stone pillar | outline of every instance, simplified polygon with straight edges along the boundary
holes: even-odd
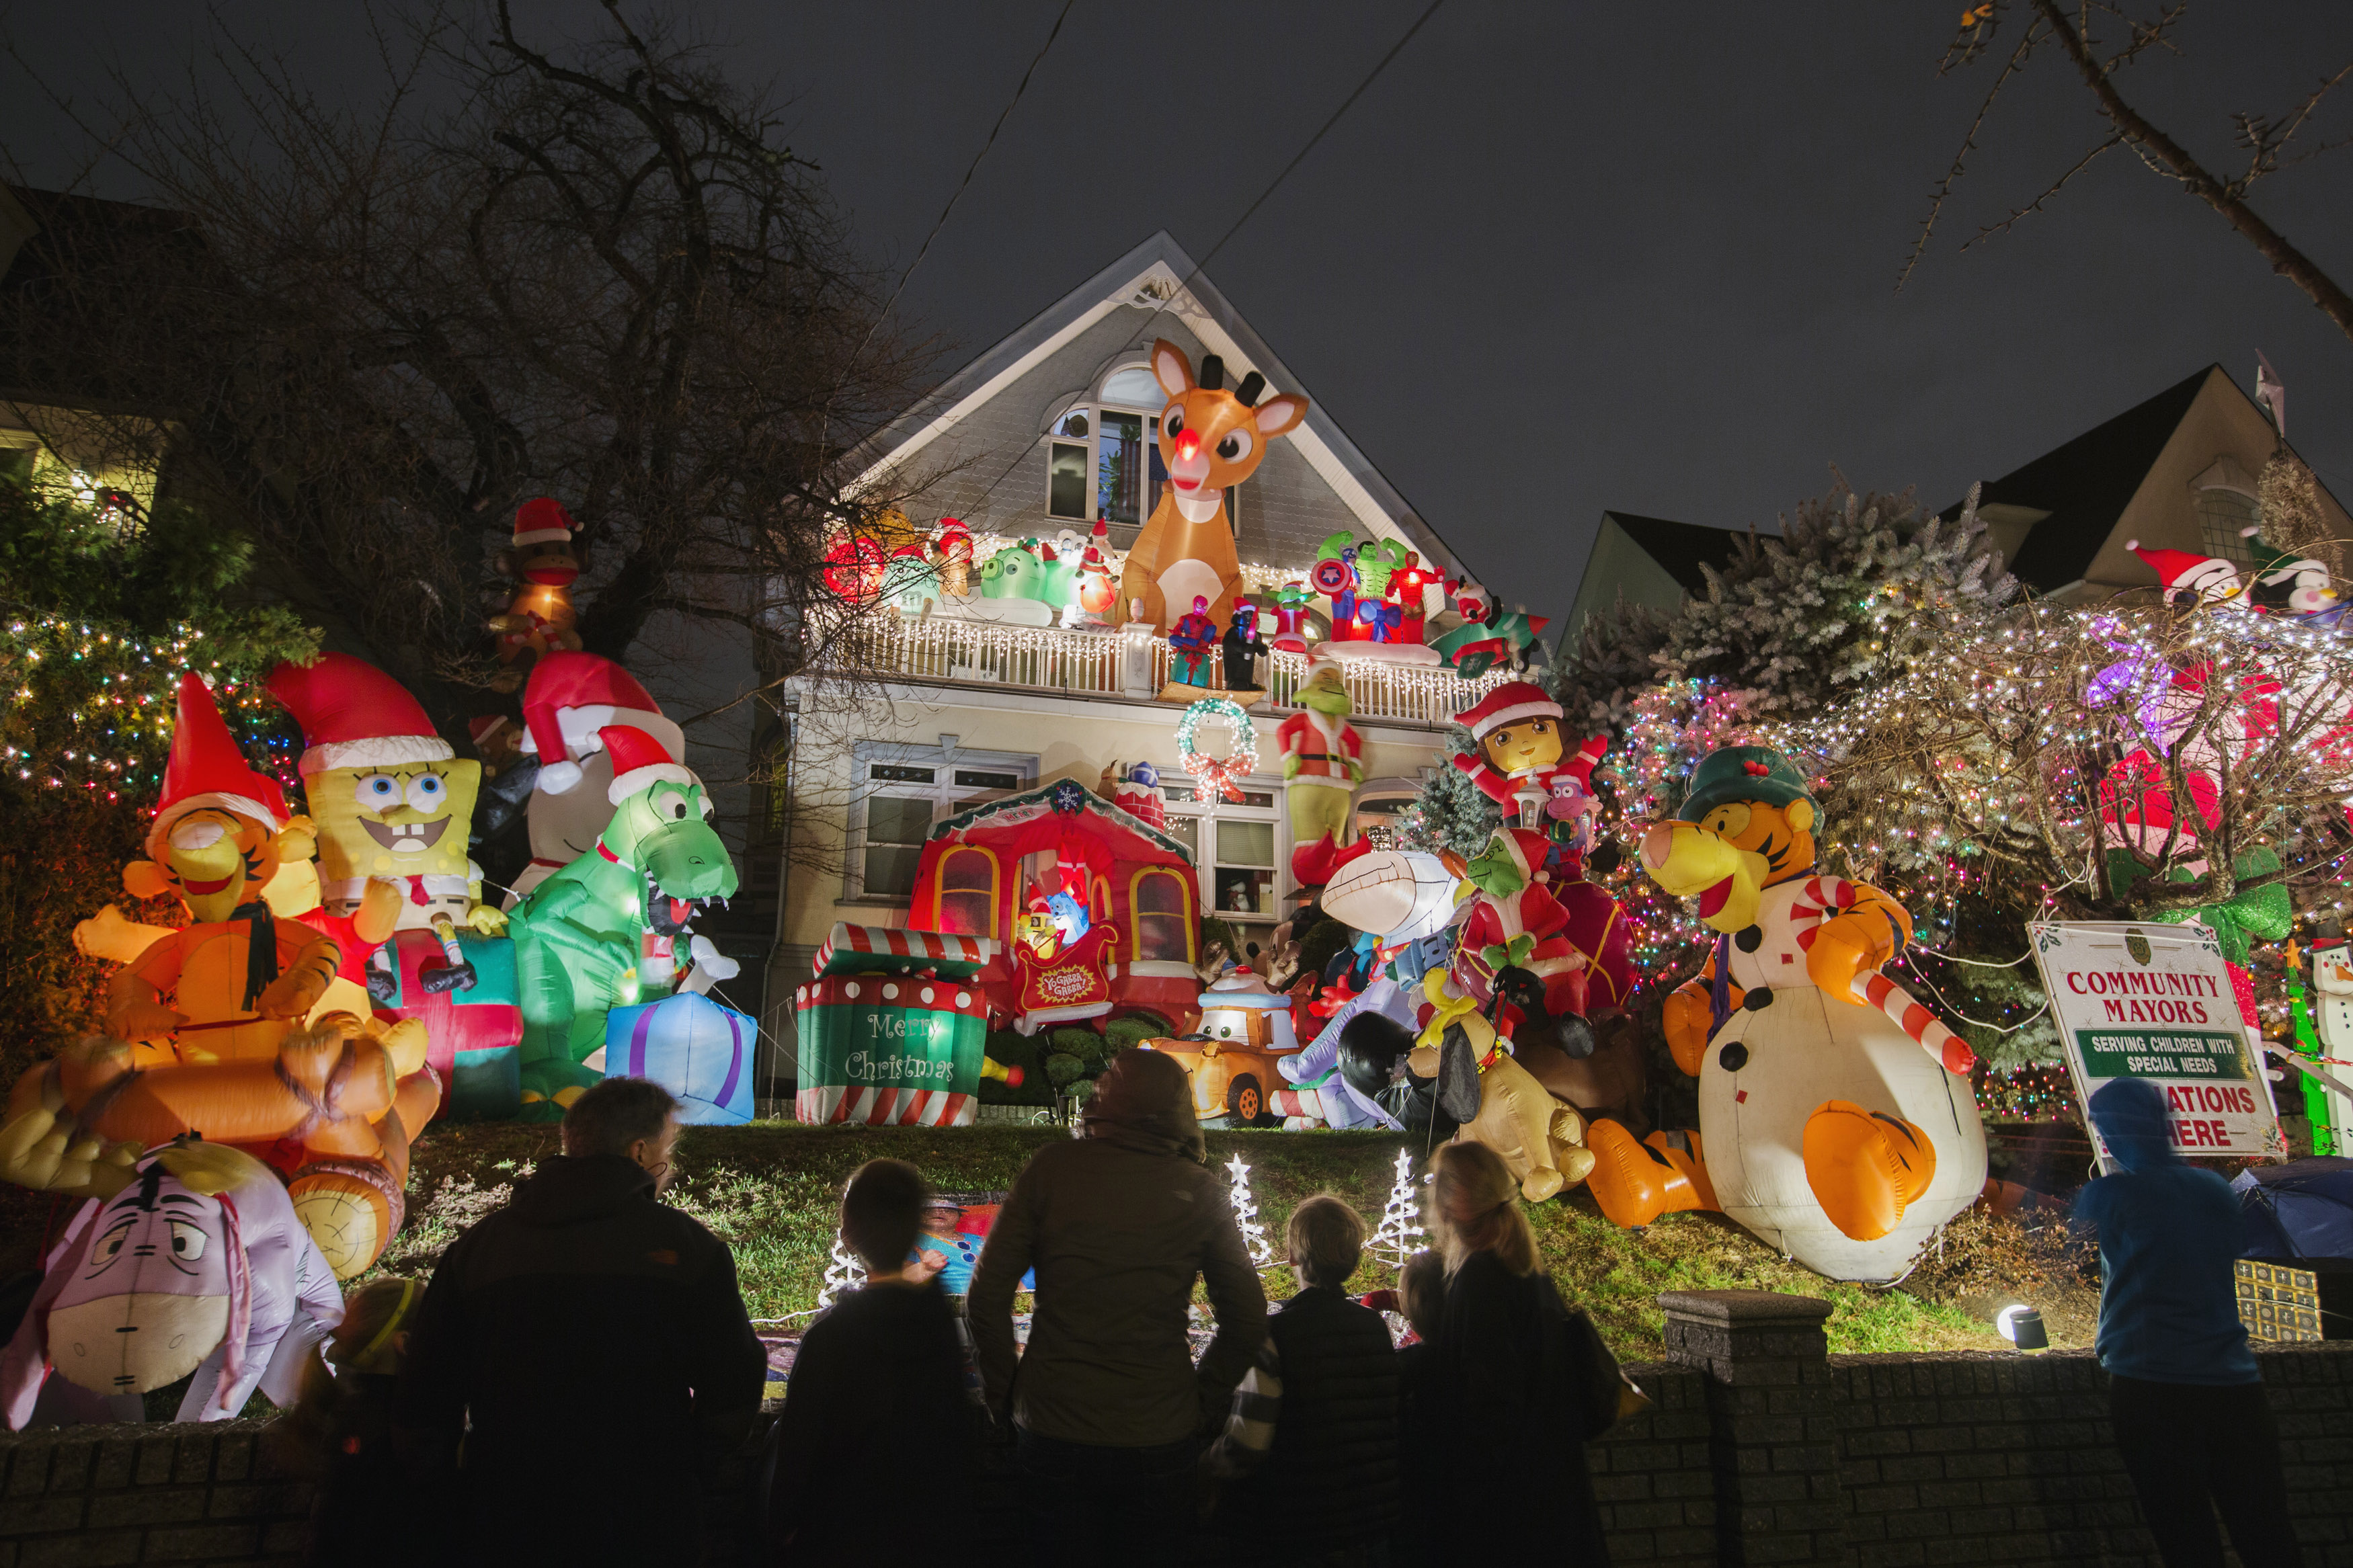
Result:
[[[1836,1454],[1838,1426],[1823,1325],[1832,1308],[1818,1299],[1766,1290],[1736,1289],[1662,1293],[1665,1359],[1707,1373],[1720,1563],[1728,1565],[1840,1563],[1845,1555]]]

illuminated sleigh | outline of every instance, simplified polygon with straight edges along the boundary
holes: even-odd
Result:
[[[1110,1004],[1096,1024],[1143,1011],[1154,1014],[1179,1033],[1190,1029],[1198,1010],[1198,892],[1191,855],[1181,843],[1070,780],[973,807],[934,826],[921,854],[909,920],[911,930],[980,939],[995,945],[976,978],[997,1017],[1018,1021],[1023,1015],[1017,923],[1035,894],[1058,890],[1035,885],[1024,863],[1035,855],[1051,875],[1084,882],[1086,912],[1092,927],[1111,926],[1116,933],[1100,956]]]

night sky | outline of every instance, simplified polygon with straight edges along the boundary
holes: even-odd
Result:
[[[1831,462],[1861,487],[1917,486],[1937,506],[2216,360],[2251,391],[2259,347],[2288,385],[2290,435],[2340,499],[2353,501],[2353,345],[2211,210],[2117,151],[2016,233],[1960,255],[1958,242],[2035,194],[2098,139],[2103,125],[2054,47],[2007,91],[1929,257],[1900,296],[1892,286],[1928,199],[1990,79],[1986,65],[1940,82],[1934,70],[1961,3],[1561,6],[1451,1],[1211,265],[1208,273],[1363,450],[1492,584],[1542,614],[1564,611],[1604,508],[1725,526],[1759,522],[1826,487]],[[1420,12],[1427,0],[1158,6],[1082,0],[901,306],[975,355],[1157,227],[1201,258]],[[796,150],[820,162],[872,258],[906,265],[1054,20],[1056,3],[790,5],[704,2],[681,8],[728,50],[733,69],[795,99]],[[2353,55],[2353,5],[2211,5],[2192,10],[2180,58],[2150,58],[2125,75],[2127,95],[2215,168],[2236,172],[2229,113],[2281,111]],[[156,81],[185,68],[194,23],[185,4],[0,4],[13,42],[45,76],[96,91],[96,59]],[[2353,146],[2259,185],[2254,206],[2342,282],[2353,287]],[[231,3],[234,25],[285,51],[326,95],[371,92],[372,58],[345,5]],[[70,132],[2,61],[0,144],[34,184],[55,184],[73,169]],[[595,25],[594,7],[576,2],[517,7],[543,37]],[[2353,83],[2306,138],[2353,134]],[[99,193],[136,197],[135,183],[104,173]]]

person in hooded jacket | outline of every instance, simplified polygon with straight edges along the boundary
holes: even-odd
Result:
[[[2090,1113],[2116,1170],[2088,1184],[2075,1202],[2071,1223],[2079,1230],[2096,1230],[2104,1282],[2095,1352],[2111,1377],[2111,1409],[2116,1442],[2167,1568],[2222,1568],[2217,1508],[2245,1568],[2291,1568],[2301,1561],[2288,1509],[2276,1424],[2237,1311],[2232,1265],[2244,1248],[2243,1219],[2237,1201],[2220,1173],[2188,1164],[2173,1149],[2164,1093],[2147,1080],[2122,1078],[2104,1085],[2089,1100]]]
[[[743,1307],[730,1250],[690,1216],[659,1202],[680,1131],[676,1100],[658,1083],[610,1077],[586,1089],[565,1114],[562,1155],[543,1159],[507,1207],[477,1223],[443,1253],[419,1308],[394,1410],[395,1440],[421,1480],[458,1466],[458,1560],[501,1564],[696,1561],[702,1521],[702,1483],[746,1437],[766,1384],[766,1357]]]
[[[1180,1561],[1192,1526],[1196,1458],[1268,1331],[1265,1297],[1231,1213],[1226,1184],[1209,1167],[1186,1073],[1170,1057],[1130,1046],[1102,1074],[1072,1142],[1039,1149],[1018,1178],[991,1228],[968,1299],[986,1402],[1014,1427],[1038,1556],[1047,1563],[1148,1563]],[[1196,1369],[1187,1335],[1195,1279],[1204,1279],[1216,1317],[1216,1333]],[[1017,1354],[1011,1311],[1018,1281],[1035,1268],[1035,1313],[1026,1349]]]

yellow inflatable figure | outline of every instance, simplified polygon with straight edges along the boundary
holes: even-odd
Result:
[[[339,1116],[324,1102],[266,1132],[253,1152],[289,1170],[294,1210],[341,1273],[355,1273],[373,1260],[399,1221],[408,1131],[421,1127],[438,1104],[439,1086],[424,1064],[427,1042],[422,1026],[375,1022],[355,976],[357,959],[391,932],[395,895],[388,886],[366,890],[351,918],[313,911],[285,919],[259,892],[281,885],[299,902],[302,877],[280,877],[286,862],[306,863],[315,846],[307,821],[289,816],[277,783],[248,768],[200,678],[183,679],[176,731],[144,859],[125,868],[125,889],[138,899],[179,895],[195,922],[178,930],[133,925],[120,917],[83,923],[77,943],[128,961],[110,984],[106,1034],[29,1071],[14,1089],[0,1135],[0,1177],[44,1190],[111,1196],[149,1144],[187,1131],[233,1142],[253,1084],[287,1079],[285,1052],[317,1030],[396,1068],[380,1102]]]
[[[1967,1046],[1879,971],[1911,938],[1906,912],[1879,889],[1814,872],[1819,811],[1794,766],[1770,749],[1734,746],[1704,760],[1679,821],[1651,826],[1641,846],[1644,867],[1669,893],[1698,900],[1702,921],[1721,934],[1715,956],[1666,1001],[1662,1026],[1678,1067],[1700,1079],[1700,1131],[1655,1133],[1642,1143],[1616,1122],[1596,1122],[1588,1139],[1598,1159],[1590,1186],[1607,1216],[1636,1227],[1674,1210],[1716,1208],[1808,1267],[1832,1278],[1878,1281],[1900,1276],[1923,1240],[1978,1196],[1985,1180],[1985,1139],[1967,1073],[1975,1061]]]
[[[504,915],[480,901],[480,871],[467,854],[470,822],[482,775],[479,762],[456,759],[414,698],[385,673],[348,655],[329,652],[307,666],[281,665],[269,677],[268,687],[294,714],[303,729],[307,748],[299,763],[318,834],[322,905],[331,915],[351,913],[374,878],[396,882],[402,893],[396,930],[430,931],[441,949],[443,962],[420,968],[419,978],[429,994],[471,987],[475,975],[456,938],[459,924],[486,936],[503,932]],[[391,954],[376,960],[389,973]]]
[[[1586,1124],[1578,1110],[1556,1098],[1513,1057],[1510,1041],[1500,1038],[1474,999],[1455,994],[1443,970],[1431,970],[1424,978],[1424,995],[1436,1008],[1409,1060],[1411,1072],[1424,1079],[1438,1077],[1440,1057],[1448,1032],[1459,1029],[1479,1065],[1480,1103],[1476,1116],[1458,1131],[1455,1141],[1482,1142],[1502,1156],[1528,1202],[1542,1202],[1588,1178],[1596,1158],[1585,1145]]]

